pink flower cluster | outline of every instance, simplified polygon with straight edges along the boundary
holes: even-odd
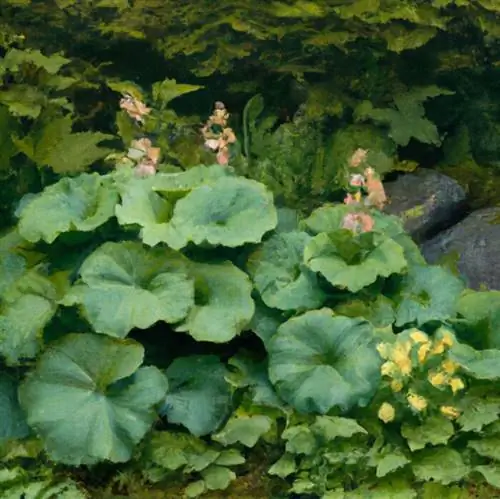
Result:
[[[230,157],[229,145],[236,142],[236,137],[232,129],[227,126],[228,120],[230,115],[222,101],[216,101],[213,112],[201,130],[203,136],[205,140],[205,147],[215,152],[218,164],[223,165],[228,165]]]

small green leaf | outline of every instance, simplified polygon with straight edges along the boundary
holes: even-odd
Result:
[[[327,441],[331,441],[338,437],[345,438],[349,438],[356,434],[367,434],[367,431],[353,419],[343,418],[344,417],[324,416],[317,416],[315,422],[311,425],[311,429],[315,434],[320,436]]]
[[[500,461],[500,436],[491,437],[483,438],[480,440],[475,440],[469,441],[468,446],[476,451],[479,455],[491,458],[495,460]]]
[[[164,106],[174,99],[186,94],[203,88],[203,86],[177,83],[175,79],[166,79],[160,82],[157,82],[152,85],[152,91],[153,99]]]
[[[478,472],[481,473],[488,483],[497,489],[500,488],[500,466],[496,464],[491,464],[489,465],[485,465],[475,466],[473,469]]]
[[[309,428],[305,425],[297,425],[285,429],[282,434],[282,439],[287,441],[286,446],[286,450],[291,454],[297,454],[312,455],[317,450],[318,446],[317,439]]]
[[[401,426],[401,433],[403,437],[407,439],[407,442],[412,452],[418,450],[422,449],[428,444],[435,446],[443,444],[447,444],[448,440],[454,435],[454,426],[449,420],[442,416],[436,415],[428,417],[422,424],[416,426],[406,422]]]
[[[236,474],[228,468],[221,466],[216,465],[212,465],[201,472],[207,489],[212,490],[223,490],[227,488],[232,481],[236,479]]]
[[[212,439],[226,446],[239,442],[248,447],[254,447],[262,435],[266,434],[271,429],[272,423],[272,419],[267,416],[259,415],[251,416],[234,416],[230,419],[222,430],[218,433],[212,436]]]
[[[223,466],[230,466],[239,465],[245,463],[245,457],[241,453],[241,452],[235,449],[228,449],[222,451],[219,456],[215,462],[215,464]]]
[[[26,422],[25,416],[19,404],[18,397],[18,383],[11,377],[4,373],[0,373],[0,443],[11,440],[24,438],[29,435],[30,430]]]
[[[468,475],[469,469],[458,452],[450,448],[436,448],[423,450],[414,455],[412,463],[412,467],[417,480],[424,481],[433,480],[444,485],[460,481]]]
[[[380,478],[384,477],[389,474],[411,462],[406,456],[401,453],[394,452],[396,453],[390,453],[381,458],[377,465],[376,474],[377,477]]]
[[[285,453],[279,460],[272,465],[268,471],[269,474],[277,476],[281,478],[285,478],[290,475],[294,473],[297,469],[295,458],[292,454]]]
[[[483,427],[498,420],[498,417],[500,413],[500,401],[495,399],[496,400],[483,399],[476,397],[465,397],[461,402],[460,406],[462,410],[462,413],[457,420],[458,424],[462,427],[462,431],[467,432],[471,431],[480,432]]]
[[[203,494],[206,490],[205,481],[203,480],[199,480],[190,484],[186,487],[185,492],[186,497],[191,498],[195,498]]]

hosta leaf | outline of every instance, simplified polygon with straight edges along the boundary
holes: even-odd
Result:
[[[53,460],[71,465],[90,464],[103,460],[122,462],[130,459],[134,447],[150,428],[157,415],[152,407],[163,398],[167,389],[167,380],[156,367],[139,367],[143,360],[144,350],[140,344],[130,340],[125,340],[90,334],[69,334],[57,342],[52,343],[41,356],[36,367],[28,376],[20,387],[20,402],[27,414],[29,425],[34,428],[44,441],[45,448]]]
[[[152,179],[153,190],[159,192],[169,193],[171,194],[175,193],[184,194],[200,186],[207,184],[212,184],[224,177],[233,176],[232,172],[227,168],[222,167],[219,165],[213,165],[209,166],[198,166],[190,168],[188,170],[177,173],[157,173]]]
[[[175,249],[181,249],[191,242],[197,245],[205,244],[232,247],[242,246],[246,243],[259,243],[265,233],[275,228],[277,224],[277,213],[273,203],[273,195],[261,184],[249,179],[225,177],[220,179],[212,185],[203,185],[193,190],[183,198],[176,203],[173,214],[168,227],[166,238],[168,245]]]
[[[279,476],[281,478],[285,478],[295,472],[297,468],[295,457],[291,454],[285,453],[280,459],[271,466],[268,472],[271,475]]]
[[[419,326],[430,321],[444,321],[455,315],[458,299],[464,288],[462,280],[452,274],[444,268],[436,266],[412,266],[404,280],[396,316],[396,326],[400,327],[410,323],[415,323]]]
[[[269,375],[280,396],[301,412],[317,412],[324,414],[334,407],[346,410],[354,406],[367,404],[378,385],[381,359],[376,351],[372,326],[366,321],[333,315],[330,309],[309,312],[285,322],[271,340],[269,346]]]
[[[126,178],[117,179],[118,191],[122,202],[116,206],[116,217],[121,225],[136,224],[142,227],[141,238],[148,246],[155,246],[164,240],[167,224],[170,218],[172,211],[172,205],[157,193],[152,190],[152,186],[155,181],[155,176],[143,178],[138,177],[132,174]]]
[[[266,434],[271,428],[273,420],[267,416],[261,415],[253,415],[251,416],[233,416],[227,423],[221,431],[211,437],[211,438],[225,446],[231,445],[239,442],[248,447],[254,447],[262,435]]]
[[[18,402],[18,383],[12,378],[5,373],[0,373],[0,443],[15,439],[21,439],[27,436],[30,431],[26,421],[25,416]]]
[[[16,146],[39,166],[48,166],[59,174],[81,172],[98,160],[103,158],[113,150],[97,146],[104,140],[114,139],[112,135],[95,132],[88,132],[72,133],[72,117],[68,115],[61,118],[57,118],[44,125],[39,133],[15,140]]]
[[[117,193],[111,185],[110,180],[95,173],[93,174],[82,174],[74,178],[67,177],[48,187],[38,196],[25,205],[20,214],[18,229],[21,236],[31,242],[37,242],[41,240],[51,244],[62,232],[77,231],[87,232],[92,231],[102,225],[114,215],[114,211],[117,200]]]
[[[463,461],[461,456],[456,450],[449,448],[425,449],[413,456],[412,465],[413,471],[418,481],[428,481],[432,480],[445,485],[460,481],[467,476],[469,472],[469,468]]]
[[[227,371],[216,356],[194,356],[177,358],[167,369],[166,374],[169,380],[170,388],[161,409],[161,413],[166,416],[170,423],[181,424],[187,428],[194,435],[199,436],[208,434],[218,429],[228,415],[232,405],[231,389],[225,378]]]
[[[334,286],[356,292],[376,281],[378,277],[387,277],[392,274],[402,272],[406,267],[407,263],[404,257],[403,248],[391,239],[383,236],[368,234],[363,234],[363,239],[373,238],[374,244],[365,246],[362,239],[358,247],[357,240],[352,240],[352,257],[359,253],[359,258],[348,259],[345,249],[346,244],[350,244],[351,232],[346,230],[341,230],[331,233],[321,233],[314,237],[307,245],[304,251],[304,261],[312,270],[321,274]]]
[[[194,307],[190,311],[186,319],[176,330],[189,332],[190,335],[198,341],[207,341],[217,343],[223,343],[229,341],[244,330],[254,315],[255,306],[251,296],[252,286],[247,275],[230,262],[220,263],[193,263],[190,267],[190,272],[195,281],[196,294]]]
[[[306,245],[312,237],[304,232],[293,231],[274,235],[252,254],[247,264],[248,270],[265,304],[270,307],[285,310],[315,309],[321,306],[327,297],[319,287],[317,276],[303,264],[303,253]]]
[[[31,271],[17,282],[19,289],[15,291],[11,289],[12,299],[0,308],[0,356],[4,357],[7,365],[16,365],[23,359],[34,358],[37,354],[42,342],[43,329],[55,314],[57,307],[55,302],[57,294],[55,287],[48,279]]]
[[[454,426],[449,420],[442,416],[436,415],[427,418],[422,424],[415,426],[405,422],[401,428],[401,433],[403,437],[407,439],[408,445],[412,451],[423,449],[428,444],[435,446],[437,445],[446,444],[450,438],[454,435]]]
[[[174,323],[183,319],[194,304],[194,286],[192,278],[188,275],[186,260],[174,251],[163,248],[147,248],[137,242],[108,242],[99,247],[85,260],[80,269],[80,283],[75,285],[64,298],[63,304],[69,306],[77,304],[81,306],[86,317],[96,332],[124,338],[134,328],[146,329],[159,321]]]

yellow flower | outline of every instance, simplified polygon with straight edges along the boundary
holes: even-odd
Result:
[[[449,381],[449,384],[454,394],[455,393],[465,388],[465,386],[461,378],[455,377]]]
[[[447,346],[450,347],[453,345],[454,341],[453,335],[448,331],[443,331],[442,336],[443,336],[441,341]]]
[[[435,343],[431,353],[434,355],[438,355],[444,353],[445,349],[445,343],[441,340]]]
[[[432,343],[428,342],[421,345],[418,350],[418,359],[421,364],[423,364],[424,363],[431,348],[431,344]]]
[[[458,367],[460,367],[456,363],[449,359],[447,359],[442,362],[441,367],[443,371],[450,375],[454,374]]]
[[[392,380],[390,385],[393,392],[399,392],[401,391],[403,387],[403,383],[401,381],[397,380]]]
[[[384,376],[391,376],[397,373],[398,369],[397,365],[393,362],[391,361],[386,361],[381,367],[381,374]]]
[[[447,379],[446,375],[442,372],[437,371],[439,372],[431,372],[428,377],[429,382],[434,386],[437,387],[444,385],[447,381]]]
[[[399,368],[404,375],[409,375],[412,369],[412,365],[411,360],[409,356],[411,349],[411,344],[408,340],[408,342],[396,344],[392,350],[391,357],[393,361]]]
[[[459,410],[451,406],[441,406],[440,408],[440,412],[446,417],[450,419],[455,419],[460,416],[460,414]]]
[[[389,344],[385,343],[379,343],[376,348],[378,352],[383,359],[388,359],[390,354]]]
[[[411,339],[416,343],[425,343],[429,341],[427,334],[421,331],[417,330],[416,330],[410,334]]]
[[[395,417],[395,411],[394,407],[390,404],[386,402],[384,402],[380,407],[378,413],[378,417],[385,423],[387,423],[393,421]]]
[[[416,410],[420,412],[421,411],[425,410],[428,404],[426,399],[423,397],[417,394],[413,393],[409,393],[407,397],[407,399],[410,405]]]

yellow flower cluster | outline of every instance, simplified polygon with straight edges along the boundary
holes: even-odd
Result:
[[[381,368],[381,374],[390,379],[390,386],[394,393],[402,391],[406,380],[411,376],[414,367],[412,357],[412,352],[416,351],[416,357],[418,365],[422,365],[430,358],[442,355],[447,349],[453,345],[454,337],[450,332],[444,329],[440,330],[434,339],[430,339],[427,334],[415,328],[409,335],[409,339],[398,338],[394,344],[380,343],[377,347],[379,354],[385,361]],[[461,377],[454,376],[459,366],[449,359],[444,359],[438,368],[428,373],[427,379],[431,385],[438,388],[449,386],[454,394],[466,387]],[[428,400],[412,390],[407,391],[406,400],[411,408],[419,413],[428,409]],[[385,401],[379,408],[378,417],[385,423],[395,420],[395,408]],[[441,406],[440,411],[443,415],[451,419],[457,418],[460,414],[458,410],[451,406]]]

